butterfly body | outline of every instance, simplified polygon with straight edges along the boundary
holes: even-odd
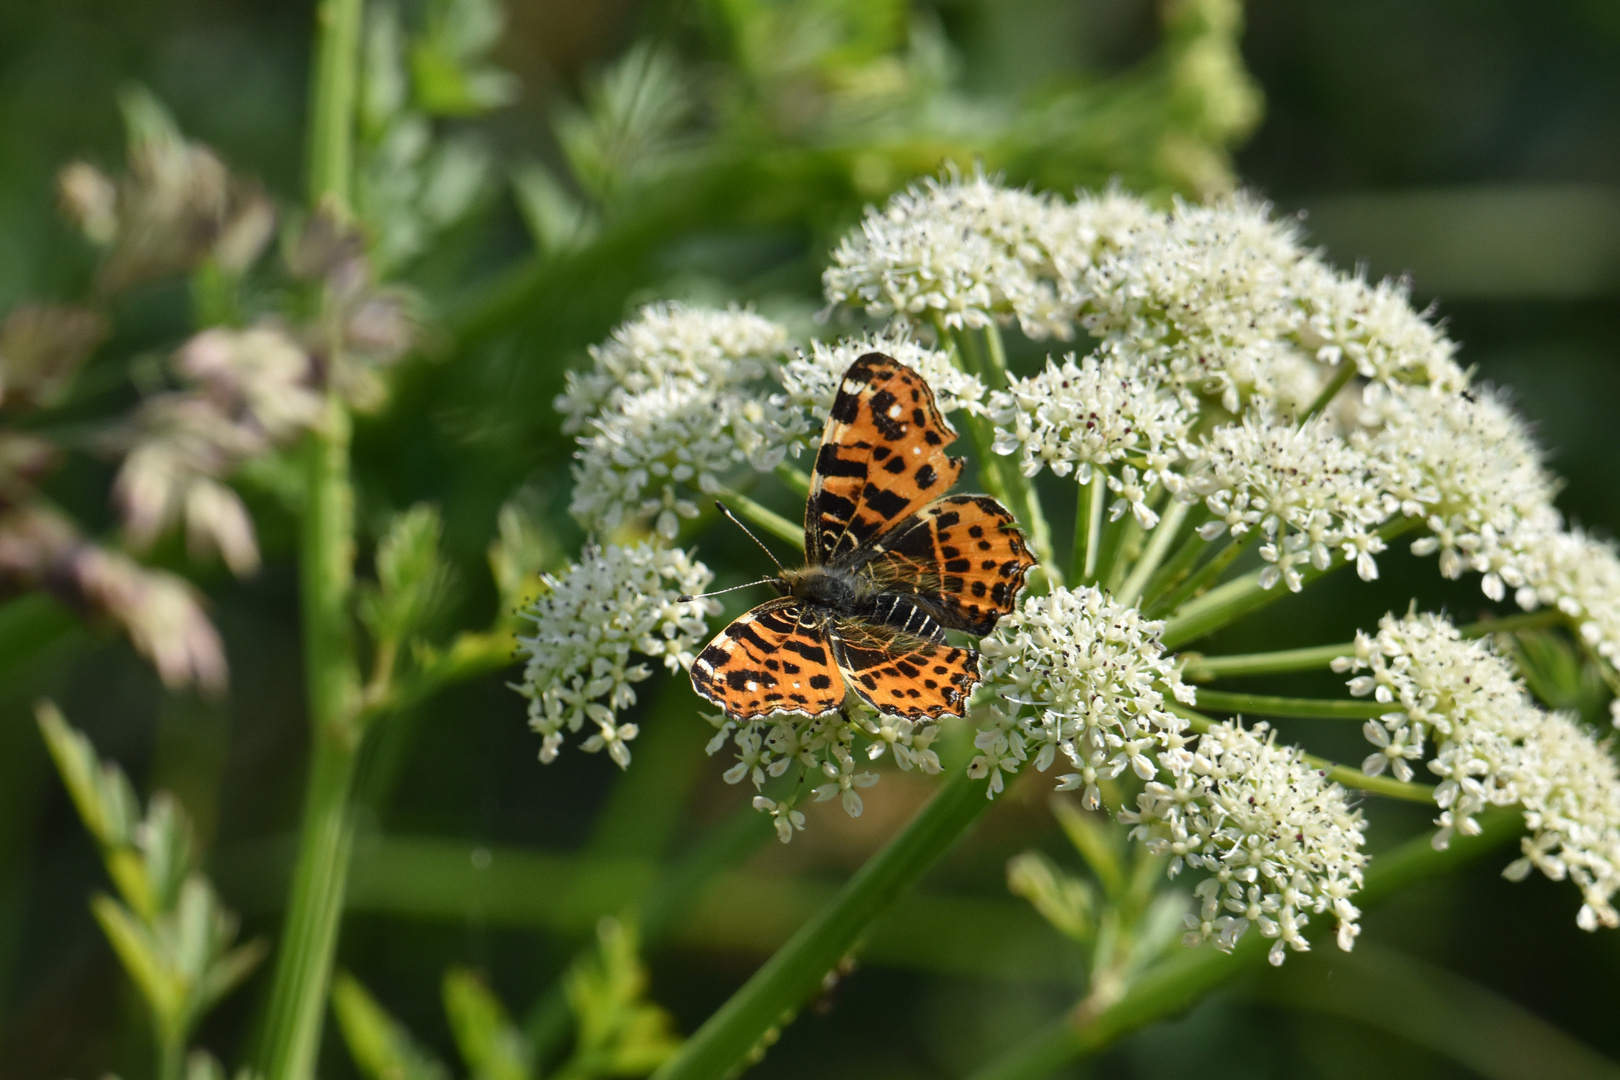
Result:
[[[983,636],[1011,609],[1033,560],[1007,511],[986,495],[945,496],[964,466],[943,451],[956,435],[940,416],[928,385],[915,371],[882,354],[870,353],[854,362],[841,381],[817,455],[805,517],[805,567],[784,572],[771,582],[781,595],[738,618],[693,660],[694,689],[740,721],[778,711],[816,716],[840,707],[848,690],[884,713],[917,719],[962,714],[968,694],[979,678],[975,651],[948,644],[947,629]]]

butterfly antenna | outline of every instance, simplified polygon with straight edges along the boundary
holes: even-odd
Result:
[[[760,580],[701,594],[681,594],[675,599],[680,603],[685,603],[722,594],[772,583],[772,579],[766,578]]]
[[[786,570],[766,545],[741,521],[734,514],[723,502],[716,500],[715,505],[720,512],[745,532],[767,555],[776,566],[779,571],[785,574]]]

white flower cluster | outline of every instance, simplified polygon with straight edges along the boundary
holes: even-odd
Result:
[[[1584,903],[1577,920],[1583,928],[1620,925],[1612,900],[1620,885],[1620,774],[1610,753],[1572,719],[1546,713],[1532,702],[1507,661],[1486,642],[1463,640],[1449,620],[1430,614],[1383,618],[1377,635],[1357,634],[1354,654],[1334,661],[1335,671],[1366,671],[1349,681],[1351,693],[1389,704],[1392,710],[1363,729],[1377,750],[1362,767],[1374,775],[1390,764],[1403,781],[1411,776],[1410,762],[1423,759],[1425,741],[1433,741],[1434,755],[1426,767],[1441,779],[1434,798],[1441,809],[1434,845],[1445,848],[1454,832],[1472,836],[1480,830],[1475,816],[1489,806],[1522,806],[1529,833],[1522,842],[1524,857],[1509,868],[1508,876],[1519,879],[1534,865],[1556,881],[1568,876],[1582,889]]]
[[[1527,571],[1528,587],[1517,590],[1519,603],[1526,609],[1548,604],[1556,607],[1572,620],[1583,639],[1612,665],[1620,669],[1620,560],[1613,542],[1595,538],[1577,527],[1545,537],[1531,554]],[[1616,723],[1620,726],[1620,699],[1615,703]]]
[[[1471,569],[1484,574],[1483,591],[1493,599],[1503,599],[1506,586],[1521,590],[1530,580],[1533,556],[1562,525],[1551,502],[1557,487],[1525,425],[1495,393],[1481,387],[1462,394],[1424,388],[1370,389],[1366,409],[1376,418],[1377,428],[1353,433],[1352,440],[1379,464],[1384,487],[1407,515],[1422,517],[1430,532],[1412,545],[1418,555],[1438,552],[1441,574],[1454,579]]]
[[[1177,459],[1192,418],[1183,401],[1148,370],[1133,364],[1115,348],[1106,347],[1078,362],[1071,352],[1060,366],[1048,361],[1045,371],[1026,379],[1014,379],[1008,389],[991,394],[989,413],[996,425],[994,450],[1001,455],[1020,454],[1022,474],[1032,477],[1048,466],[1058,477],[1074,474],[1078,483],[1090,483],[1093,467],[1121,466],[1140,471],[1143,486],[1155,485]]]
[[[822,282],[828,302],[862,307],[870,314],[909,323],[939,318],[950,328],[979,328],[1016,318],[1027,336],[1072,338],[1074,309],[1060,297],[1060,283],[1090,259],[1073,217],[1073,208],[1055,196],[1008,188],[978,171],[968,180],[949,174],[945,180],[928,179],[893,196],[882,210],[869,208],[858,233],[847,235],[833,252]]]
[[[1371,474],[1369,459],[1334,433],[1330,422],[1320,415],[1298,425],[1263,415],[1248,414],[1238,423],[1221,426],[1189,450],[1183,497],[1202,499],[1213,518],[1200,529],[1207,540],[1229,530],[1235,538],[1257,528],[1266,536],[1259,552],[1270,565],[1261,573],[1261,586],[1271,588],[1281,580],[1292,592],[1301,590],[1303,566],[1327,569],[1336,550],[1355,565],[1362,580],[1377,578],[1375,555],[1385,547],[1375,530],[1388,516],[1388,506]]]
[[[618,722],[617,714],[636,702],[635,684],[652,674],[648,664],[631,661],[633,653],[660,661],[671,672],[687,670],[708,632],[705,616],[719,614],[719,604],[711,599],[681,601],[677,597],[700,593],[713,577],[708,568],[682,551],[642,545],[588,549],[581,560],[560,577],[544,575],[545,593],[521,614],[536,625],[533,636],[518,636],[519,652],[529,657],[522,684],[514,688],[529,699],[530,726],[544,737],[539,759],[548,763],[555,759],[566,731],[578,733],[588,719],[598,728],[582,745],[587,752],[605,749],[622,768],[631,760],[627,742],[637,734],[636,724]]]
[[[1236,721],[1215,725],[1201,735],[1190,753],[1163,756],[1170,782],[1152,781],[1138,798],[1136,811],[1121,811],[1119,821],[1134,824],[1132,836],[1145,842],[1151,852],[1170,857],[1172,876],[1185,864],[1212,874],[1194,888],[1199,910],[1186,916],[1188,945],[1213,939],[1217,948],[1229,952],[1251,925],[1273,941],[1269,962],[1281,965],[1287,949],[1308,951],[1304,929],[1311,914],[1329,912],[1337,919],[1337,945],[1348,952],[1359,932],[1359,911],[1350,899],[1362,886],[1364,825],[1360,811],[1351,811],[1346,791],[1304,760],[1298,748],[1279,744],[1264,722],[1247,729]]]
[[[706,747],[711,756],[730,743],[736,748],[737,762],[723,774],[727,784],[748,780],[759,790],[769,778],[781,777],[795,764],[802,766],[807,777],[821,776],[824,781],[810,792],[817,802],[837,798],[850,817],[859,817],[864,807],[859,791],[877,782],[878,773],[858,770],[861,756],[872,762],[889,752],[898,767],[936,775],[942,769],[936,752],[931,748],[939,733],[938,724],[879,714],[863,707],[847,708],[817,717],[786,713],[770,714],[741,724],[719,713],[708,718],[718,731]],[[771,814],[781,842],[790,842],[794,831],[804,828],[804,815],[796,809],[798,793],[778,801],[759,795],[752,801],[755,808]]]
[[[571,378],[556,402],[569,430],[580,430],[571,510],[592,533],[606,534],[628,519],[655,515],[658,535],[673,540],[681,517],[695,517],[698,511],[689,492],[715,493],[724,474],[742,463],[766,472],[782,460],[798,418],[757,386],[776,365],[787,344],[786,330],[756,315],[736,310],[715,311],[672,304],[651,306],[616,331],[609,345],[593,351],[594,370]]]
[[[1157,774],[1156,755],[1177,753],[1185,740],[1186,722],[1166,707],[1165,693],[1189,705],[1194,702],[1194,689],[1181,682],[1174,663],[1157,642],[1164,624],[1144,619],[1135,608],[1117,603],[1097,589],[1085,587],[1028,597],[981,643],[982,684],[974,699],[981,728],[974,742],[981,753],[970,763],[970,774],[990,776],[989,796],[1004,789],[1003,775],[1013,775],[1033,756],[1036,769],[1045,772],[1060,750],[1078,771],[1060,777],[1059,790],[1083,789],[1082,802],[1090,810],[1101,805],[1100,780],[1119,776],[1128,766],[1145,780]]]
[[[721,311],[689,307],[677,302],[649,304],[633,319],[615,328],[606,344],[589,348],[592,366],[587,372],[567,372],[564,392],[556,398],[555,408],[565,416],[563,430],[568,433],[582,432],[593,415],[673,380],[708,386],[745,385],[765,377],[767,363],[785,351],[789,343],[785,329],[763,316],[733,308]]]

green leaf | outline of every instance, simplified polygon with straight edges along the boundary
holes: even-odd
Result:
[[[598,925],[596,953],[581,960],[568,975],[564,989],[576,1019],[577,1035],[574,1059],[562,1070],[570,1075],[631,1076],[650,1072],[676,1051],[682,1043],[667,1012],[644,999],[649,979],[638,958],[639,941],[633,924],[606,917]]]
[[[599,232],[599,224],[592,210],[578,199],[542,164],[534,163],[515,169],[510,177],[515,197],[537,247],[542,255],[556,255],[587,246]]]
[[[584,109],[562,105],[554,117],[554,131],[579,186],[604,203],[628,188],[652,182],[665,173],[679,148],[678,135],[691,111],[689,92],[672,56],[665,50],[639,42],[626,55],[587,84]]]
[[[147,1003],[160,1030],[173,1034],[183,1034],[185,1029],[186,989],[184,981],[166,961],[161,941],[127,908],[104,894],[98,894],[91,899],[91,909],[123,966]]]
[[[521,1031],[514,1026],[503,1004],[477,974],[465,968],[453,968],[446,972],[443,984],[444,1008],[460,1053],[474,1080],[525,1080],[533,1074],[533,1054]]]
[[[377,642],[398,643],[420,629],[442,600],[448,583],[448,572],[438,556],[442,525],[437,509],[421,503],[395,518],[378,546],[376,556],[377,584],[360,594],[359,616]]]
[[[442,1064],[417,1045],[405,1028],[382,1008],[360,982],[345,972],[340,972],[334,977],[331,993],[332,1004],[342,1035],[357,1068],[369,1080],[447,1080],[449,1073]]]
[[[525,593],[536,585],[536,576],[559,557],[552,535],[516,502],[507,502],[498,513],[498,537],[491,543],[488,553],[489,565],[504,606],[513,609],[527,599]]]
[[[115,765],[100,763],[88,738],[70,726],[54,703],[43,701],[36,706],[36,718],[61,777],[86,828],[102,846],[110,848],[131,845],[134,824],[139,817],[138,802],[126,777]]]
[[[516,96],[518,82],[509,74],[486,62],[485,55],[499,39],[505,21],[498,0],[431,0],[422,33],[412,42],[410,57],[416,106],[432,116],[473,116],[509,102]]]

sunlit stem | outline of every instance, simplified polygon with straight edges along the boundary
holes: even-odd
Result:
[[[1434,787],[1402,782],[1388,777],[1374,776],[1314,755],[1302,754],[1301,760],[1324,773],[1328,779],[1345,787],[1399,800],[1432,804],[1434,800]],[[1190,728],[1200,733],[1206,732],[1218,723],[1210,717],[1173,701],[1167,701],[1167,708],[1189,721]]]
[[[990,391],[1005,390],[1010,383],[1007,366],[1004,341],[998,326],[993,321],[984,328],[986,344],[985,382]]]
[[[972,780],[960,767],[899,834],[861,867],[835,898],[781,948],[688,1039],[676,1054],[654,1073],[654,1080],[717,1080],[736,1075],[770,1032],[777,1030],[820,990],[826,976],[856,944],[875,918],[890,908],[946,850],[956,842],[990,805],[985,780]]]
[[[808,496],[810,488],[810,476],[786,461],[776,466],[774,473],[781,479],[797,494],[802,497]]]
[[[1356,374],[1356,366],[1347,358],[1341,358],[1338,368],[1333,377],[1322,389],[1318,395],[1299,418],[1301,424],[1326,408],[1343,388]]]
[[[1107,476],[1103,469],[1094,466],[1089,483],[1080,485],[1076,515],[1074,545],[1071,563],[1071,579],[1077,584],[1089,585],[1095,583],[1103,511],[1106,500]]]
[[[1222,712],[1285,717],[1364,720],[1377,718],[1392,710],[1392,705],[1367,699],[1314,699],[1227,692],[1200,688],[1197,694],[1198,707]]]
[[[1183,679],[1190,682],[1205,682],[1218,679],[1273,674],[1327,668],[1336,658],[1355,656],[1355,642],[1344,642],[1327,645],[1249,654],[1218,656],[1193,655],[1182,670]],[[1563,625],[1568,620],[1556,607],[1480,621],[1459,627],[1457,632],[1464,638],[1474,638]],[[1201,700],[1207,691],[1200,691]]]
[[[1196,531],[1208,518],[1208,511],[1200,506],[1196,514],[1190,514],[1189,527],[1185,529],[1186,534],[1178,548],[1163,564],[1145,586],[1138,607],[1145,611],[1155,610],[1167,592],[1184,582],[1201,555],[1207,550],[1209,543]]]
[[[1243,616],[1293,593],[1280,583],[1268,590],[1261,587],[1260,580],[1263,570],[1257,570],[1219,586],[1188,604],[1169,620],[1162,639],[1166,648],[1172,648],[1201,637]],[[1301,586],[1307,584],[1348,564],[1342,553],[1335,553],[1325,568],[1308,565],[1301,572]],[[1419,518],[1406,518],[1385,525],[1377,534],[1385,541],[1422,526]]]
[[[1191,508],[1190,504],[1173,499],[1167,507],[1153,531],[1146,548],[1140,558],[1134,564],[1117,594],[1118,601],[1125,604],[1135,604],[1147,582],[1161,564],[1178,534]]]
[[[802,546],[804,537],[803,526],[792,522],[759,503],[743,493],[728,489],[720,489],[718,494],[722,501],[751,523],[774,536],[787,542],[797,549]]]
[[[1184,604],[1209,588],[1230,565],[1246,550],[1262,538],[1260,529],[1250,529],[1244,536],[1230,541],[1166,597],[1152,605],[1147,614],[1157,617],[1164,613],[1174,612]]]

